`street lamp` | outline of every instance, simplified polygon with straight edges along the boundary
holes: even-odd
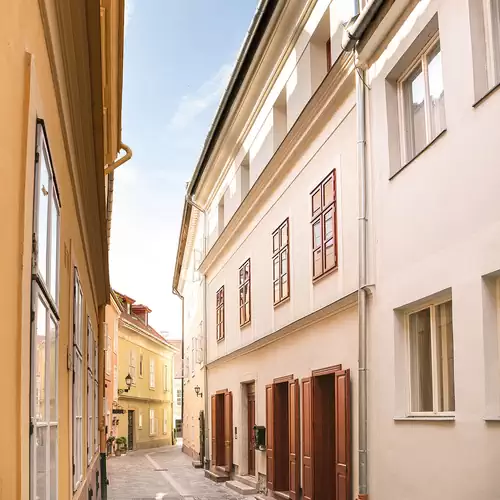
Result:
[[[194,387],[194,391],[195,391],[197,398],[198,396],[202,397],[203,395],[204,394],[200,393],[200,388],[198,385]]]
[[[127,374],[126,378],[125,376],[125,380],[127,388],[125,389],[118,389],[118,394],[121,394],[129,392],[132,382],[132,378],[130,374]]]

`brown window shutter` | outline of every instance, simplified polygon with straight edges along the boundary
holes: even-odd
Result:
[[[300,457],[299,459],[300,441],[299,412],[299,382],[297,379],[289,382],[289,480],[290,478],[289,495],[291,500],[296,500],[299,498],[300,476]]]
[[[302,463],[303,471],[302,478],[303,500],[312,500],[314,493],[313,466],[313,382],[311,377],[301,379],[302,387],[302,432],[303,436],[302,449]]]
[[[350,370],[343,370],[335,373],[335,470],[336,500],[350,500],[351,438],[350,386]]]
[[[211,436],[212,466],[217,466],[217,458],[216,454],[217,450],[216,429],[217,425],[216,414],[216,396],[212,394],[211,399]]]
[[[228,472],[232,472],[233,458],[233,436],[232,432],[233,424],[233,403],[232,392],[226,392],[224,395],[224,418],[225,460],[226,469]]]
[[[267,488],[274,491],[274,385],[266,385],[266,456],[267,478]]]

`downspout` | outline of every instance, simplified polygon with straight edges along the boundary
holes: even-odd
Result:
[[[184,318],[184,296],[180,294],[180,292],[175,288],[172,289],[173,294],[180,298],[181,302],[181,312],[182,316],[181,323],[181,348],[182,364],[183,362],[182,368],[183,378],[182,376],[181,391],[181,402],[182,400],[181,409],[181,421],[184,425],[184,331],[185,327]]]

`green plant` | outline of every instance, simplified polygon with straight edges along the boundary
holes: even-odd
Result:
[[[123,436],[116,438],[116,445],[117,445],[119,449],[124,450],[126,449],[127,443],[127,438]]]

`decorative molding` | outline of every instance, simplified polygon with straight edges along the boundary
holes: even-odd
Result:
[[[288,375],[276,378],[273,379],[273,384],[278,384],[280,383],[293,381],[293,374],[289,374],[291,375]]]
[[[333,374],[338,371],[342,371],[342,364],[339,364],[332,366],[315,370],[312,370],[312,376],[314,377]]]

